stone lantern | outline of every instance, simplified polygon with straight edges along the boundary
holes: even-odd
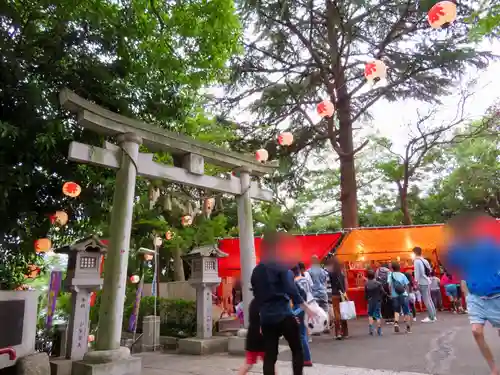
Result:
[[[68,264],[67,275],[64,282],[64,290],[72,293],[71,314],[69,321],[68,334],[65,353],[67,359],[76,360],[82,360],[88,348],[89,322],[90,298],[90,294],[101,289],[103,284],[103,281],[100,275],[100,268],[101,260],[108,247],[96,236],[90,236],[74,242],[74,244],[65,246],[54,250],[55,253],[64,254],[68,254]]]
[[[219,285],[221,281],[218,275],[218,263],[217,259],[228,255],[220,250],[214,245],[208,245],[196,248],[183,257],[184,260],[190,262],[191,266],[191,277],[188,282],[196,289],[197,330],[197,339],[208,339],[212,337],[213,322],[212,317],[212,291],[213,287]]]

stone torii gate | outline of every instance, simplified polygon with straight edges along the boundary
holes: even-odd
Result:
[[[262,176],[272,172],[278,166],[272,163],[264,164],[258,162],[250,156],[224,150],[179,134],[172,133],[152,125],[111,112],[80,97],[71,91],[64,89],[60,94],[60,102],[63,107],[77,114],[78,124],[103,135],[116,137],[117,145],[106,142],[102,148],[76,142],[71,142],[68,159],[73,161],[92,164],[117,170],[116,181],[111,218],[111,236],[108,248],[99,320],[99,329],[96,345],[97,351],[120,350],[120,343],[128,258],[136,180],[137,175],[153,179],[160,179],[183,184],[194,187],[231,194],[237,196],[243,295],[244,305],[246,309],[252,297],[250,289],[250,277],[256,261],[255,255],[251,199],[266,201],[272,201],[272,192],[260,188],[257,182],[251,181],[251,176]],[[182,168],[161,164],[153,161],[153,154],[139,153],[139,147],[142,143],[152,152],[169,152],[182,161]],[[231,175],[228,179],[204,175],[204,161],[238,171],[240,178]]]

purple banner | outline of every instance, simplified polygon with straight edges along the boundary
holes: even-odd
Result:
[[[132,312],[129,319],[129,326],[128,328],[129,332],[136,332],[137,321],[138,317],[140,304],[142,296],[143,289],[144,283],[144,277],[142,276],[139,284],[137,289],[136,296]]]
[[[47,308],[46,327],[47,329],[51,328],[53,321],[53,315],[55,311],[56,307],[57,297],[59,293],[61,287],[62,275],[62,271],[52,271],[50,277],[48,296]]]

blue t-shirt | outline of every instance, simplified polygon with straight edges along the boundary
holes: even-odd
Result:
[[[402,295],[404,296],[408,296],[407,287],[403,294],[398,294],[393,287],[394,282],[393,279],[397,282],[398,282],[404,286],[408,286],[409,285],[409,281],[407,277],[403,273],[399,272],[390,272],[387,280],[391,290],[391,295],[394,299]]]
[[[451,272],[457,272],[466,283],[470,293],[479,296],[490,296],[500,294],[500,244],[493,239],[486,239],[482,238],[468,244],[454,244],[450,246],[445,258],[445,265],[453,271]]]

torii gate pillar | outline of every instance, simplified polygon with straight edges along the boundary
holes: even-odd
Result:
[[[250,170],[243,168],[240,171],[240,178],[242,194],[237,197],[237,208],[239,232],[240,246],[241,281],[244,312],[244,326],[248,329],[249,319],[249,305],[253,297],[250,281],[252,272],[256,264],[252,211],[252,206],[250,194]]]
[[[122,331],[122,319],[116,319],[122,316],[125,299],[125,287],[127,283],[127,269],[133,212],[139,150],[142,139],[133,133],[125,133],[117,137],[118,146],[122,149],[121,165],[116,175],[116,182],[111,217],[109,246],[106,261],[106,270],[104,274],[104,279],[99,316],[99,329],[96,344],[96,350],[119,349]]]

